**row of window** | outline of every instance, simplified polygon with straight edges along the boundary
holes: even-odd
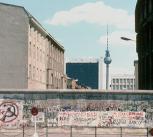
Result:
[[[44,37],[43,37],[41,33],[38,32],[35,28],[30,26],[30,33],[29,31],[30,35],[29,34],[30,38],[34,43],[34,44],[38,44],[43,46],[46,42]]]
[[[135,81],[135,79],[113,79],[112,82],[115,83],[134,83]]]
[[[49,47],[48,52],[49,50],[49,56],[54,58],[56,61],[61,63],[64,64],[64,53],[60,50],[54,46],[53,45],[52,43]]]
[[[51,77],[53,78],[49,81],[48,86],[48,88],[62,88],[63,86],[63,84],[62,79],[57,79],[59,78]]]
[[[37,60],[38,61],[39,61],[43,63],[45,60],[45,52],[41,49],[40,49],[34,45],[31,44],[31,41],[29,44],[29,56],[32,57],[32,58]]]
[[[63,61],[64,57],[64,53],[62,51],[52,44],[51,45],[51,41],[49,41],[42,36],[41,33],[38,32],[35,28],[31,27],[30,28],[30,41],[34,42],[31,44],[30,42],[30,45],[34,45],[34,48],[36,44],[37,46],[40,45],[42,50],[43,50],[43,53],[46,47],[46,52],[47,50],[49,56],[53,57],[56,61],[61,62],[63,65],[64,63],[64,59]]]
[[[113,85],[112,88],[114,90],[125,90],[123,89],[130,90],[135,88],[135,86],[133,85]]]
[[[35,80],[42,82],[43,82],[47,81],[45,80],[46,78],[46,72],[45,71],[35,67],[36,66],[32,66],[30,63],[29,65],[29,78]]]
[[[39,50],[38,46],[36,51],[35,49],[36,49],[34,44],[33,48],[30,43],[29,50],[29,54],[32,58],[33,56],[33,59],[36,59],[39,63],[39,61],[43,63],[44,63],[46,59],[45,58],[45,54],[44,51],[43,53],[41,49]],[[64,72],[61,70],[65,68],[64,67],[63,64],[56,62],[58,61],[53,60],[53,59],[51,56],[48,61],[48,63],[49,63],[51,68],[54,69],[58,70],[60,72]]]
[[[48,82],[48,87],[55,88],[62,88],[63,86],[62,87],[63,84],[62,79],[60,73],[56,72],[54,72],[54,75],[52,71],[48,71],[47,76],[48,74],[48,78],[47,82],[48,80],[47,84]]]
[[[50,62],[50,64],[52,69],[58,71],[56,72],[64,73],[64,65],[55,61],[56,60],[49,60],[53,62]]]
[[[35,67],[36,66],[32,66],[30,63],[29,65],[29,79],[36,80],[41,82],[44,83],[46,82],[46,72],[45,71]],[[48,76],[48,81],[50,84],[54,84],[59,86],[60,84],[59,83],[61,82],[59,82],[61,78],[61,77],[60,73],[55,71],[53,76],[53,73],[49,73],[47,74]]]

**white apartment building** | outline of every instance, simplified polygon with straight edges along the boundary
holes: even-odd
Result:
[[[119,74],[117,75],[112,75],[111,78],[111,90],[134,90],[135,88],[135,79],[134,75],[123,74]]]

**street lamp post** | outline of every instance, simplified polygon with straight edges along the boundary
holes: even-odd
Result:
[[[135,89],[138,89],[138,74],[136,72],[138,70],[138,66],[135,66]],[[127,38],[127,37],[123,37],[124,36],[120,37],[122,40],[125,40],[125,41],[133,41],[133,42],[136,42],[136,40],[130,38]],[[133,61],[136,62],[136,61]],[[138,61],[137,62],[138,62]],[[134,63],[135,64],[135,63]]]
[[[119,37],[123,40],[128,41],[135,41],[135,40],[125,37]]]

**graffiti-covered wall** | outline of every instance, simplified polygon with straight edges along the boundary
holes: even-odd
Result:
[[[12,127],[16,127],[20,126],[24,123],[28,126],[34,126],[34,119],[31,113],[31,109],[33,106],[37,107],[39,112],[36,118],[39,126],[43,126],[46,124],[51,127],[68,126],[74,126],[97,127],[137,127],[135,128],[152,127],[153,125],[153,92],[127,92],[126,93],[122,92],[115,92],[117,93],[109,92],[70,92],[62,91],[64,92],[58,91],[53,92],[46,91],[48,92],[36,92],[38,91],[32,92],[15,92],[15,91],[8,94],[0,93],[0,122],[1,126],[3,126],[7,128]]]

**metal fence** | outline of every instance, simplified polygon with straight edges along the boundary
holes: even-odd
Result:
[[[39,137],[149,137],[151,136],[149,132],[150,129],[146,128],[109,128],[100,128],[94,127],[96,128],[82,127],[65,127],[59,128],[52,127],[54,128],[49,127],[51,128],[37,128],[37,132]],[[0,137],[33,137],[34,131],[35,131],[33,127],[22,127],[19,129],[13,129],[9,130],[1,128],[0,131]]]

